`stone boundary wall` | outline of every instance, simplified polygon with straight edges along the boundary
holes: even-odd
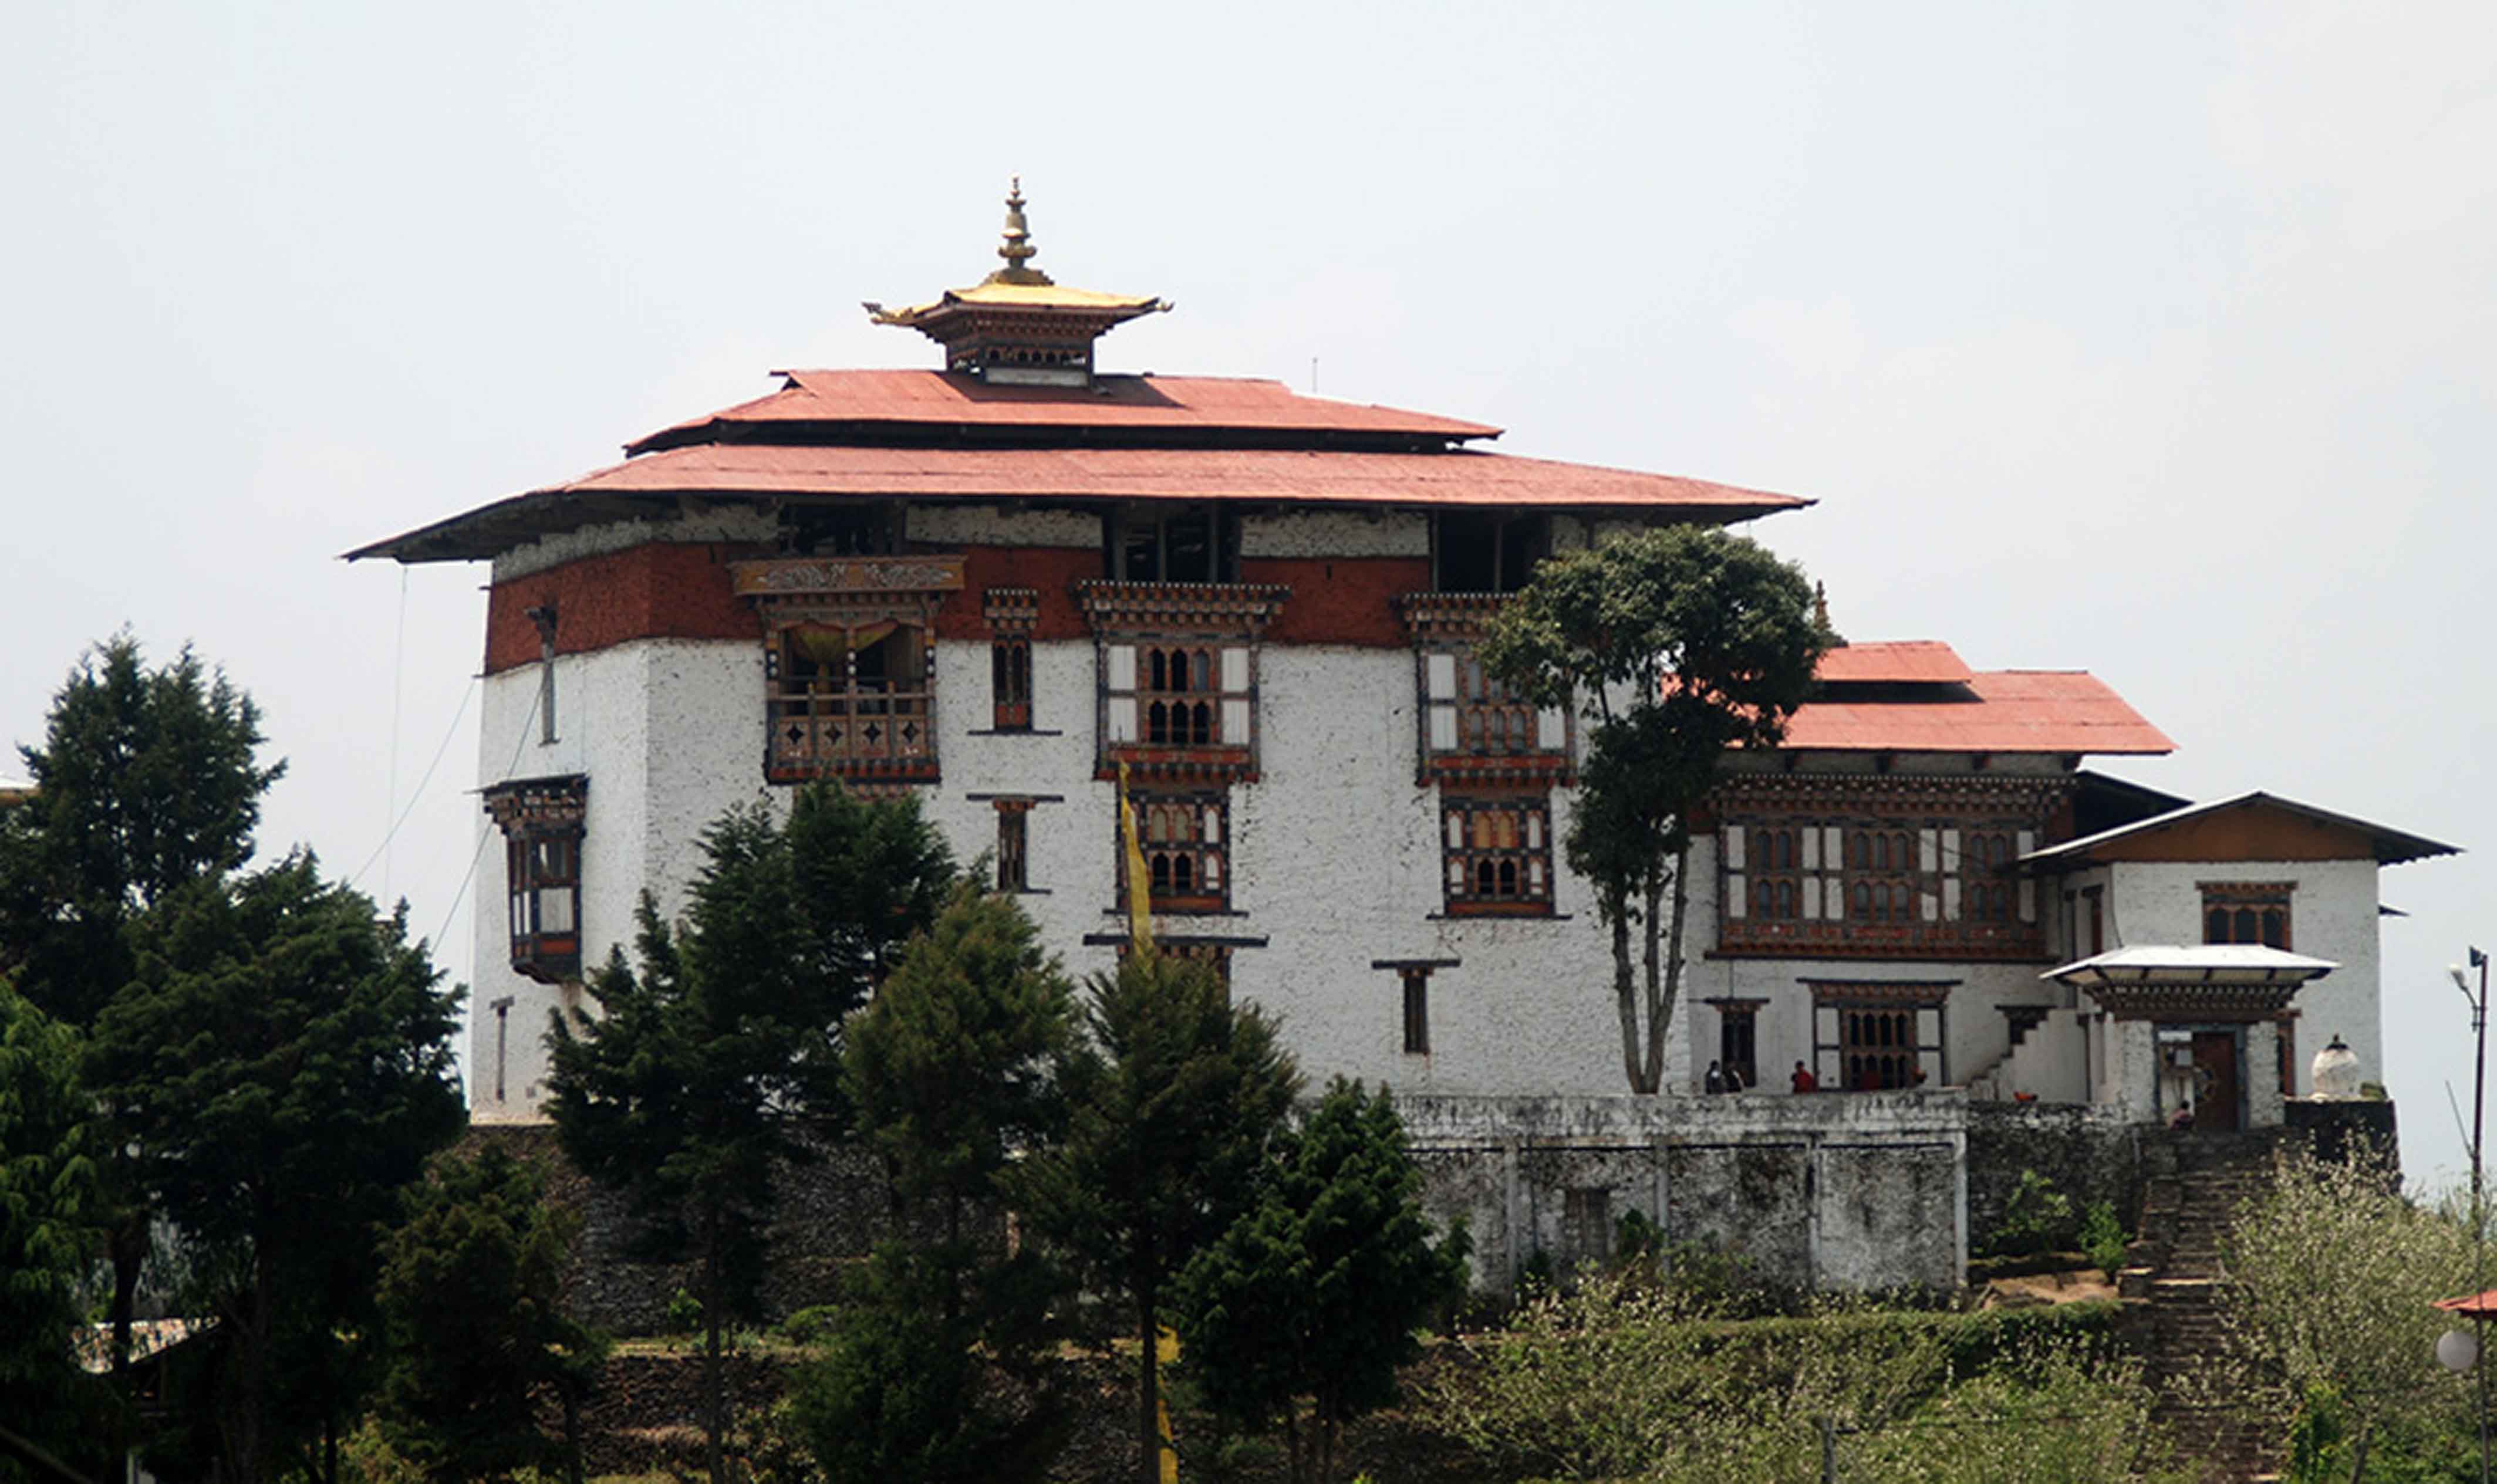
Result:
[[[1742,1255],[1771,1281],[1815,1289],[1957,1288],[1968,1254],[1968,1099],[1955,1089],[1916,1092],[1808,1095],[1545,1097],[1399,1096],[1396,1104],[1425,1180],[1424,1204],[1442,1227],[1462,1217],[1471,1233],[1474,1282],[1482,1290],[1506,1296],[1537,1252],[1558,1272],[1609,1253],[1616,1224],[1632,1210],[1661,1226],[1667,1243],[1697,1242]]]
[[[2086,1202],[2106,1200],[2127,1231],[2137,1229],[2147,1173],[2144,1141],[2160,1137],[2158,1125],[2125,1121],[2113,1107],[2095,1105],[2016,1103],[1976,1100],[1971,1102],[1968,1139],[1971,1237],[1979,1251],[2002,1222],[2006,1204],[2024,1170],[2035,1169],[2073,1201],[2076,1213]]]

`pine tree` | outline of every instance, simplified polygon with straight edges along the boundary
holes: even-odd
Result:
[[[83,1328],[77,1289],[91,1261],[97,1175],[90,1120],[94,1106],[75,1075],[79,1051],[76,1035],[16,994],[0,974],[0,1396],[10,1399],[6,1421],[37,1443],[63,1452],[85,1440],[106,1407],[73,1358],[72,1340]]]
[[[1421,1181],[1389,1098],[1337,1079],[1301,1128],[1284,1133],[1259,1184],[1257,1203],[1193,1260],[1181,1276],[1174,1305],[1186,1366],[1214,1409],[1253,1430],[1281,1426],[1295,1482],[1332,1480],[1343,1425],[1396,1399],[1398,1369],[1419,1355],[1414,1331],[1461,1286],[1466,1242],[1461,1230],[1435,1244],[1417,1199]]]
[[[84,1034],[136,974],[133,926],[174,890],[243,867],[251,855],[262,797],[286,765],[258,763],[262,736],[257,705],[187,647],[166,666],[147,668],[136,640],[122,633],[83,655],[52,701],[43,746],[19,749],[36,793],[31,800],[0,809],[0,967],[18,966],[18,991],[49,1015]],[[149,1253],[152,1218],[131,1158],[132,1131],[116,1127],[101,1138],[100,1219],[107,1225],[114,1283],[110,1308],[113,1370],[123,1372],[139,1283]]]
[[[1017,1182],[1021,1207],[1072,1252],[1096,1289],[1124,1296],[1142,1341],[1139,1396],[1140,1479],[1157,1481],[1159,1387],[1156,1342],[1172,1278],[1252,1203],[1259,1169],[1297,1091],[1298,1074],[1262,1011],[1234,1008],[1217,975],[1201,963],[1145,952],[1131,954],[1113,975],[1096,976],[1089,985],[1088,1036],[1067,1058],[1060,1075],[1070,1108],[1067,1134],[1059,1147],[1030,1160]]]
[[[393,1444],[443,1484],[565,1464],[578,1478],[578,1439],[569,1424],[563,1444],[548,1439],[537,1423],[536,1403],[555,1398],[571,1423],[606,1353],[605,1339],[566,1316],[560,1304],[563,1270],[579,1226],[578,1216],[545,1203],[542,1176],[490,1143],[470,1157],[444,1156],[405,1196],[405,1218],[384,1241],[378,1299],[391,1348],[378,1401]]]
[[[465,1123],[451,1044],[461,992],[443,989],[422,944],[406,940],[404,909],[385,920],[361,894],[322,880],[313,858],[300,852],[258,873],[177,888],[150,913],[133,982],[99,1018],[91,1061],[94,1090],[139,1146],[139,1170],[162,1216],[178,1235],[200,1312],[215,1320],[221,1358],[211,1406],[224,1476],[248,1482],[274,1476],[280,1461],[335,1484],[337,1442],[368,1381],[379,1229],[396,1214],[400,1192]]]
[[[843,1020],[864,1002],[900,944],[932,922],[954,879],[951,857],[913,798],[868,802],[821,785],[800,793],[785,829],[759,808],[731,812],[705,833],[706,868],[695,884],[682,933],[668,928],[647,896],[641,905],[636,969],[618,952],[589,985],[600,1013],[557,1020],[553,1028],[552,1114],[564,1151],[590,1179],[623,1192],[640,1224],[639,1254],[658,1260],[692,1260],[704,1322],[707,1466],[715,1484],[725,1484],[726,1392],[723,1337],[728,1318],[758,1311],[776,1172],[845,1135],[849,1120],[839,1058]]]
[[[850,1025],[843,1065],[862,1141],[883,1160],[907,1238],[881,1246],[833,1338],[832,1353],[801,1382],[801,1418],[829,1475],[913,1481],[1038,1478],[1059,1439],[1062,1408],[1044,1396],[1050,1306],[1063,1286],[1033,1246],[1003,1252],[993,1224],[1000,1214],[1001,1180],[1015,1152],[1041,1147],[1064,1121],[1054,1074],[1068,1046],[1074,1019],[1073,988],[1014,899],[985,894],[965,881],[925,936],[911,941],[869,1006]],[[1026,1389],[1021,1405],[1009,1405],[982,1378],[990,1366]]]

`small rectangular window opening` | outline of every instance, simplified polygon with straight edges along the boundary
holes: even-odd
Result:
[[[996,887],[1002,893],[1029,892],[1027,842],[1028,800],[997,801]]]
[[[1403,1049],[1406,1055],[1427,1056],[1430,1052],[1428,996],[1430,972],[1427,968],[1408,968],[1401,971],[1403,995]]]
[[[1032,727],[1032,689],[1030,643],[1025,636],[998,638],[992,643],[994,728],[999,731],[1027,731]]]

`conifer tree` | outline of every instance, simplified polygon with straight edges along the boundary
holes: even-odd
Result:
[[[91,1261],[96,1176],[91,1121],[93,1105],[77,1079],[77,1036],[15,992],[6,975],[0,975],[0,1398],[10,1399],[6,1421],[38,1444],[65,1453],[87,1439],[107,1399],[94,1393],[73,1357],[73,1339],[82,1327],[77,1289]]]
[[[36,794],[26,802],[0,808],[0,968],[16,963],[20,993],[53,1018],[84,1034],[135,975],[132,926],[174,890],[243,867],[251,856],[262,796],[284,774],[284,762],[260,765],[260,714],[252,699],[185,647],[171,663],[149,669],[136,641],[125,632],[85,653],[52,700],[43,745],[19,750]],[[141,1275],[150,1251],[151,1215],[133,1163],[131,1131],[123,1127],[100,1138],[100,1219],[107,1226],[114,1284],[110,1305],[113,1368],[123,1369]]]
[[[299,1467],[320,1484],[336,1484],[336,1445],[368,1381],[379,1229],[396,1214],[400,1191],[465,1123],[451,1045],[461,992],[443,989],[422,944],[406,940],[404,908],[385,920],[361,894],[322,880],[313,858],[299,852],[264,871],[178,888],[150,912],[134,979],[98,1019],[91,1060],[94,1091],[137,1144],[144,1184],[182,1247],[195,1312],[216,1321],[217,1363],[211,1406],[222,1476],[254,1482]]]
[[[1064,1287],[1033,1244],[1006,1253],[997,1239],[1002,1179],[1015,1152],[1043,1146],[1064,1122],[1054,1074],[1068,1046],[1075,1015],[1072,986],[1013,898],[986,894],[964,881],[926,935],[910,942],[871,1003],[850,1026],[843,1066],[862,1142],[883,1161],[906,1236],[881,1245],[833,1338],[832,1353],[801,1382],[801,1420],[831,1476],[917,1481],[1037,1479],[1060,1437],[1063,1409],[1044,1393],[1050,1307]],[[986,1365],[1024,1388],[1021,1404],[1009,1404],[982,1379]]]
[[[1302,1127],[1284,1132],[1259,1183],[1256,1203],[1183,1271],[1174,1304],[1185,1365],[1214,1409],[1251,1429],[1281,1428],[1295,1484],[1331,1481],[1343,1425],[1396,1399],[1397,1370],[1419,1355],[1415,1330],[1461,1286],[1466,1245],[1462,1231],[1435,1244],[1417,1199],[1421,1182],[1389,1097],[1336,1079]]]
[[[606,1354],[606,1340],[563,1313],[561,1279],[580,1222],[576,1216],[546,1203],[543,1177],[494,1143],[470,1157],[445,1156],[405,1196],[405,1218],[384,1241],[378,1299],[391,1348],[379,1399],[388,1436],[398,1449],[438,1481],[505,1477],[524,1468],[549,1469],[560,1460],[579,1478],[578,1408]],[[537,1422],[537,1403],[551,1397],[560,1405],[568,1423],[562,1444],[547,1438]]]
[[[1251,1204],[1260,1167],[1297,1091],[1298,1075],[1270,1020],[1255,1007],[1234,1008],[1223,984],[1208,965],[1145,950],[1130,954],[1114,973],[1090,981],[1083,1038],[1059,1075],[1069,1106],[1068,1132],[1057,1148],[1028,1161],[1017,1183],[1019,1205],[1076,1257],[1094,1288],[1124,1297],[1142,1342],[1139,1397],[1140,1479],[1159,1479],[1157,1341],[1173,1277]]]
[[[758,1311],[776,1171],[814,1154],[849,1127],[839,1058],[843,1020],[863,1003],[899,946],[931,922],[953,882],[952,857],[912,798],[871,802],[821,785],[799,793],[785,828],[759,807],[730,812],[704,835],[707,866],[695,884],[681,933],[667,926],[647,895],[641,906],[636,969],[618,952],[589,985],[599,1011],[553,1024],[551,1113],[566,1154],[591,1179],[622,1192],[639,1220],[641,1256],[691,1261],[705,1327],[706,1464],[715,1484],[725,1484],[728,1406],[722,1341],[727,1320]]]

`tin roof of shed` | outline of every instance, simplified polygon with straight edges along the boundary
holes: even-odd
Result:
[[[2162,754],[2173,750],[2173,743],[2098,679],[2084,672],[2006,671],[1970,674],[1962,683],[1912,683],[1875,697],[1815,700],[1800,708],[1788,722],[1784,748],[1793,750],[2101,754]]]

